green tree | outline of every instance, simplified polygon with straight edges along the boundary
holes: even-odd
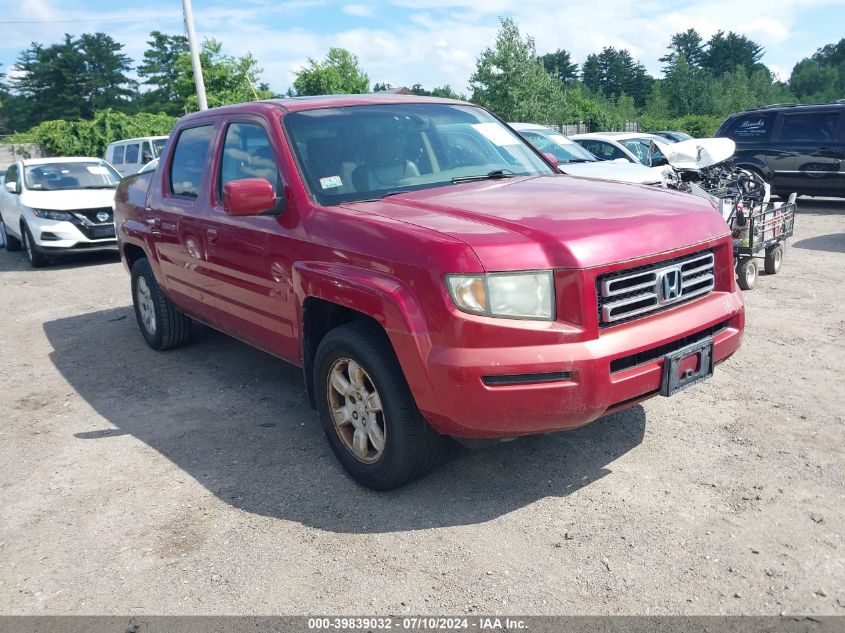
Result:
[[[711,87],[710,75],[704,70],[690,66],[683,55],[679,55],[671,67],[667,70],[666,77],[661,86],[661,94],[665,99],[668,112],[671,116],[679,116],[692,113],[699,114],[704,114],[712,112]]]
[[[477,59],[476,68],[470,79],[470,87],[472,91],[472,101],[490,109],[505,120],[517,121],[557,122],[567,118],[573,114],[560,82],[546,70],[538,58],[533,39],[527,36],[523,38],[516,23],[508,18],[502,18],[494,47],[485,49]]]
[[[132,60],[121,52],[124,46],[105,33],[96,33],[92,34],[82,34],[75,42],[79,53],[82,57],[84,66],[83,85],[86,103],[86,115],[92,115],[95,111],[111,108],[126,108],[129,100],[135,93],[136,84],[125,74],[132,69]]]
[[[845,94],[845,37],[837,43],[828,44],[818,49],[815,54],[810,57],[802,59],[794,66],[789,81],[789,86],[796,96],[803,101],[811,101],[823,102],[843,98]]]
[[[273,94],[267,85],[259,80],[262,70],[256,59],[250,54],[238,58],[222,53],[222,43],[209,38],[202,44],[200,56],[209,107],[219,106],[271,98]],[[176,80],[174,87],[181,110],[185,112],[196,111],[198,107],[190,55],[185,51],[176,60]]]
[[[745,36],[730,31],[726,34],[720,30],[708,40],[706,49],[703,53],[701,59],[701,66],[717,78],[732,71],[738,66],[742,66],[750,73],[762,57],[764,52],[764,48]]]
[[[437,87],[435,87],[430,91],[422,87],[422,84],[415,84],[409,89],[413,94],[421,96],[429,96],[461,100],[465,100],[467,99],[466,95],[460,94],[453,90],[449,84]]]
[[[174,116],[183,112],[179,99],[177,88],[179,81],[178,73],[181,67],[176,64],[179,58],[188,52],[188,39],[182,35],[168,35],[156,30],[150,33],[151,39],[147,41],[148,47],[143,56],[143,60],[137,69],[138,76],[142,78],[144,84],[154,87],[140,97],[146,110],[164,112]]]
[[[342,48],[331,48],[323,62],[319,62],[309,58],[308,65],[297,72],[293,83],[293,87],[297,95],[352,94],[367,93],[369,89],[369,78],[359,65],[358,58],[353,54]]]
[[[539,59],[547,71],[558,79],[563,84],[570,84],[578,79],[579,71],[578,64],[572,62],[570,53],[563,49],[558,49],[557,51],[543,55]]]
[[[98,109],[110,107],[124,109],[129,106],[129,99],[134,93],[134,84],[126,74],[130,69],[131,60],[120,52],[123,46],[104,33],[82,34],[78,39],[66,33],[63,42],[47,46],[35,43],[21,53],[15,66],[15,77],[10,81],[13,91],[22,98],[19,116],[21,126],[29,127],[43,120],[89,118]]]
[[[658,60],[664,64],[663,70],[665,74],[675,63],[678,57],[682,55],[690,66],[696,68],[700,68],[704,54],[704,46],[702,37],[696,30],[691,28],[686,31],[674,34],[668,47],[670,52]]]
[[[612,100],[618,99],[623,93],[631,96],[638,107],[644,106],[647,96],[650,92],[653,80],[647,73],[644,66],[633,59],[628,51],[623,49],[617,50],[612,47],[606,47],[598,54],[592,54],[588,56],[582,67],[582,74],[584,83],[590,90],[599,93]]]

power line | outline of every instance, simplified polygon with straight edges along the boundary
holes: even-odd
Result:
[[[160,14],[144,16],[126,17],[111,17],[105,16],[93,18],[56,19],[34,20],[11,20],[13,21],[0,20],[0,24],[39,24],[62,23],[108,22],[125,22],[138,21],[157,20],[163,17],[168,18],[180,18],[180,14],[174,13],[172,14]]]

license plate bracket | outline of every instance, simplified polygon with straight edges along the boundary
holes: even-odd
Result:
[[[702,340],[665,355],[660,395],[668,397],[697,384],[713,376],[713,341],[712,336]]]
[[[90,229],[91,239],[115,238],[115,229],[113,225],[94,227]]]

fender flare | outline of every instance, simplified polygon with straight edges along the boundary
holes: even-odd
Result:
[[[419,301],[408,285],[389,274],[344,264],[329,264],[313,262],[296,262],[292,268],[293,289],[297,305],[297,325],[301,337],[300,351],[307,389],[311,395],[312,368],[308,344],[305,340],[304,307],[308,298],[316,298],[362,314],[376,321],[385,331],[411,390],[418,403],[428,399],[433,391],[426,364],[432,345],[429,328]]]

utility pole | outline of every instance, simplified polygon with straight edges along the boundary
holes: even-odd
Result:
[[[194,76],[199,107],[200,111],[208,109],[204,82],[199,51],[197,44],[192,10],[191,4],[191,0],[183,0],[183,4],[184,18],[191,56],[192,67]]]

